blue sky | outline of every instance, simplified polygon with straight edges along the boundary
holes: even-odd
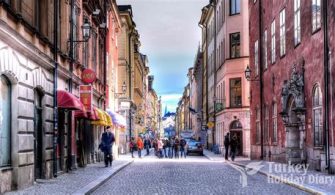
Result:
[[[150,70],[150,74],[155,75],[154,87],[158,95],[162,97],[164,111],[166,104],[169,111],[175,111],[178,102],[182,94],[184,87],[187,83],[187,72],[189,67],[192,67],[201,36],[201,30],[198,25],[201,14],[201,10],[210,0],[117,0],[117,5],[132,5],[134,18],[138,30],[140,35],[141,47],[140,49],[142,53],[148,55]]]

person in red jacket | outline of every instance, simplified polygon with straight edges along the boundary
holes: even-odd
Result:
[[[138,151],[138,155],[140,159],[141,157],[141,153],[144,147],[144,144],[141,137],[138,137],[137,141]]]

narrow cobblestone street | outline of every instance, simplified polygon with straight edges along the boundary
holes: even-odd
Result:
[[[240,182],[240,173],[232,168],[229,164],[221,162],[210,161],[205,157],[192,156],[185,159],[158,159],[155,157],[152,156],[134,160],[135,162],[117,174],[96,190],[93,194],[252,194],[307,194],[297,189],[284,184],[268,184],[266,177],[259,174],[248,176],[248,186],[243,188]]]

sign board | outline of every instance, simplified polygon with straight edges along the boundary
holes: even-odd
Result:
[[[80,100],[84,106],[86,111],[88,112],[92,112],[93,106],[92,107],[93,91],[93,87],[90,85],[81,85],[79,86]]]
[[[128,101],[121,101],[120,104],[120,108],[118,109],[123,110],[129,110],[130,108],[130,102]]]
[[[84,70],[81,75],[81,78],[83,82],[89,84],[93,83],[96,79],[96,74],[94,70],[90,69],[89,70],[88,68]]]
[[[208,122],[207,125],[209,129],[210,127],[210,129],[214,127],[215,126],[214,122]]]

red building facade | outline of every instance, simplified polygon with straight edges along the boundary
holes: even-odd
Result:
[[[334,94],[331,85],[334,75],[333,71],[327,74],[325,66],[333,67],[332,53],[329,57],[323,54],[327,53],[325,43],[329,45],[330,51],[334,50],[334,32],[329,31],[334,27],[333,11],[334,3],[320,0],[307,0],[269,1],[255,0],[249,1],[250,25],[250,53],[251,87],[250,95],[251,107],[251,158],[282,162],[306,163],[318,170],[323,170],[334,167],[334,118],[332,114],[334,107],[332,101]],[[323,6],[326,2],[329,7],[326,19],[328,19],[327,26],[329,30],[328,36],[325,36],[325,19]],[[328,74],[328,81],[324,80]],[[324,83],[328,83],[328,90]]]

